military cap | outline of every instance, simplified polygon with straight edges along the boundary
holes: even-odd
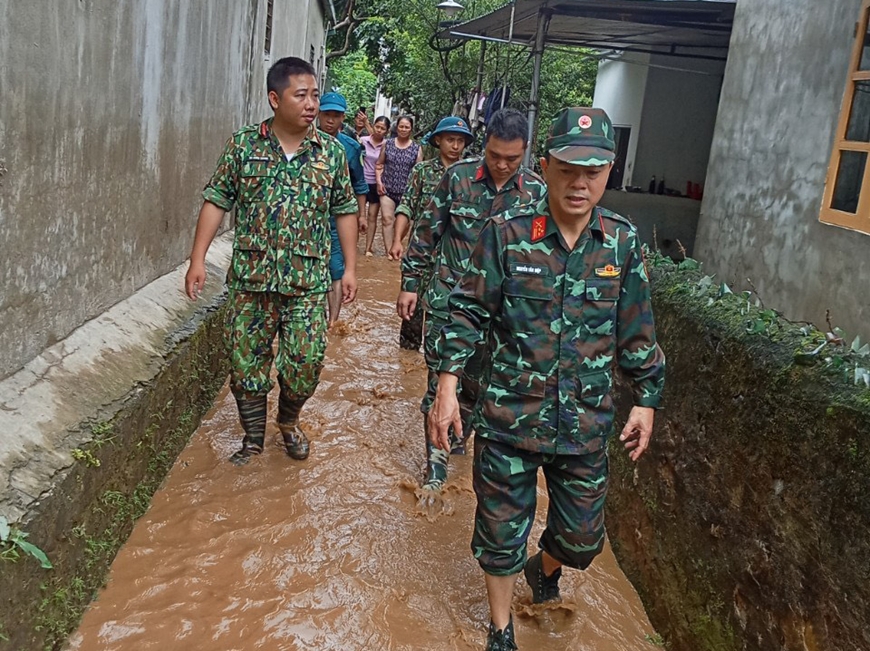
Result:
[[[436,136],[445,133],[458,133],[464,135],[466,140],[466,144],[470,143],[473,139],[473,135],[468,126],[467,122],[463,119],[458,117],[450,116],[442,119],[438,124],[435,130],[431,132],[427,140],[430,145],[437,146],[434,140]]]
[[[551,156],[564,162],[585,166],[595,166],[608,164],[615,159],[614,131],[611,120],[605,111],[601,109],[582,107],[570,107],[561,110],[552,121],[546,144],[546,148]]]

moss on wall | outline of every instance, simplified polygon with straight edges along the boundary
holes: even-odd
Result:
[[[787,323],[747,293],[735,295],[699,272],[696,264],[675,265],[654,257],[651,266],[657,332],[668,363],[664,407],[657,415],[653,446],[636,467],[614,446],[611,457],[613,471],[607,513],[609,535],[619,561],[638,590],[653,623],[671,651],[779,651],[829,649],[845,651],[870,649],[870,492],[866,488],[870,474],[870,390],[854,383],[855,367],[870,366],[870,361],[836,338],[812,356],[827,336],[808,325]],[[626,385],[619,384],[617,401],[623,422],[632,402]]]
[[[81,424],[92,431],[93,441],[73,452],[76,463],[23,524],[31,539],[49,554],[55,569],[45,571],[33,559],[24,556],[14,563],[0,561],[0,649],[29,650],[60,648],[105,580],[111,561],[132,530],[135,521],[147,510],[151,498],[214,399],[225,378],[227,369],[221,338],[222,309],[211,312],[193,334],[173,349],[159,375],[147,386],[133,388],[124,405],[110,422],[98,421]]]

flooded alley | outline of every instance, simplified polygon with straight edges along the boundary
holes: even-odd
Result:
[[[341,321],[332,333],[321,385],[302,413],[302,422],[312,440],[312,454],[306,462],[291,461],[279,446],[273,400],[265,453],[240,469],[226,461],[242,439],[235,404],[226,387],[175,464],[167,480],[115,560],[106,586],[87,612],[67,648],[77,651],[208,649],[245,651],[258,649],[365,650],[470,650],[483,648],[488,614],[483,577],[469,549],[474,508],[470,456],[452,458],[443,514],[429,519],[418,512],[414,491],[423,472],[423,439],[419,400],[426,380],[422,355],[398,349],[398,320],[394,308],[399,266],[377,256],[359,260],[359,300],[343,309]],[[655,650],[654,634],[638,598],[608,548],[586,573],[567,571],[562,582],[563,604],[531,608],[529,588],[521,579],[514,594],[518,645],[524,650],[621,651]],[[539,486],[538,522],[530,540],[533,549],[542,528],[546,495]]]

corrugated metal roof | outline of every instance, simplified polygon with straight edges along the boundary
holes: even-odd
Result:
[[[687,56],[724,57],[729,44],[736,0],[516,0],[513,42],[530,43],[534,40],[539,12],[543,10],[551,13],[546,39],[546,44],[644,51],[666,51]],[[510,31],[511,3],[493,12],[449,28],[449,36],[455,38],[478,38],[507,40]]]

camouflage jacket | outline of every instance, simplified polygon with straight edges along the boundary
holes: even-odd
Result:
[[[468,260],[478,240],[482,227],[492,216],[521,205],[534,205],[543,194],[545,187],[541,178],[532,171],[522,167],[497,192],[482,158],[457,162],[447,169],[424,211],[414,226],[407,252],[402,262],[402,291],[417,291],[422,278],[430,271],[432,276],[425,293],[424,302],[428,310],[443,317],[447,316],[447,297],[467,267]]]
[[[409,180],[408,188],[404,194],[402,202],[396,209],[396,214],[403,214],[408,218],[412,225],[418,220],[433,194],[446,169],[439,155],[432,159],[417,163],[412,170]]]
[[[635,405],[657,408],[664,382],[665,358],[656,341],[648,278],[636,229],[623,217],[597,207],[574,249],[570,251],[549,212],[546,196],[537,206],[497,217],[482,233],[466,274],[449,298],[450,318],[436,343],[437,370],[458,374],[487,330],[491,363],[474,419],[476,434],[524,449],[550,454],[583,454],[601,449],[612,428],[614,409],[610,393],[616,365],[632,384]]]
[[[344,147],[335,139],[312,127],[292,159],[288,162],[268,119],[260,124],[246,127],[235,133],[227,143],[216,170],[203,192],[204,199],[227,211],[237,208],[233,257],[226,281],[231,288],[249,291],[269,291],[289,295],[301,295],[328,291],[330,284],[328,265],[331,247],[329,215],[355,214],[359,208],[351,186]]]

